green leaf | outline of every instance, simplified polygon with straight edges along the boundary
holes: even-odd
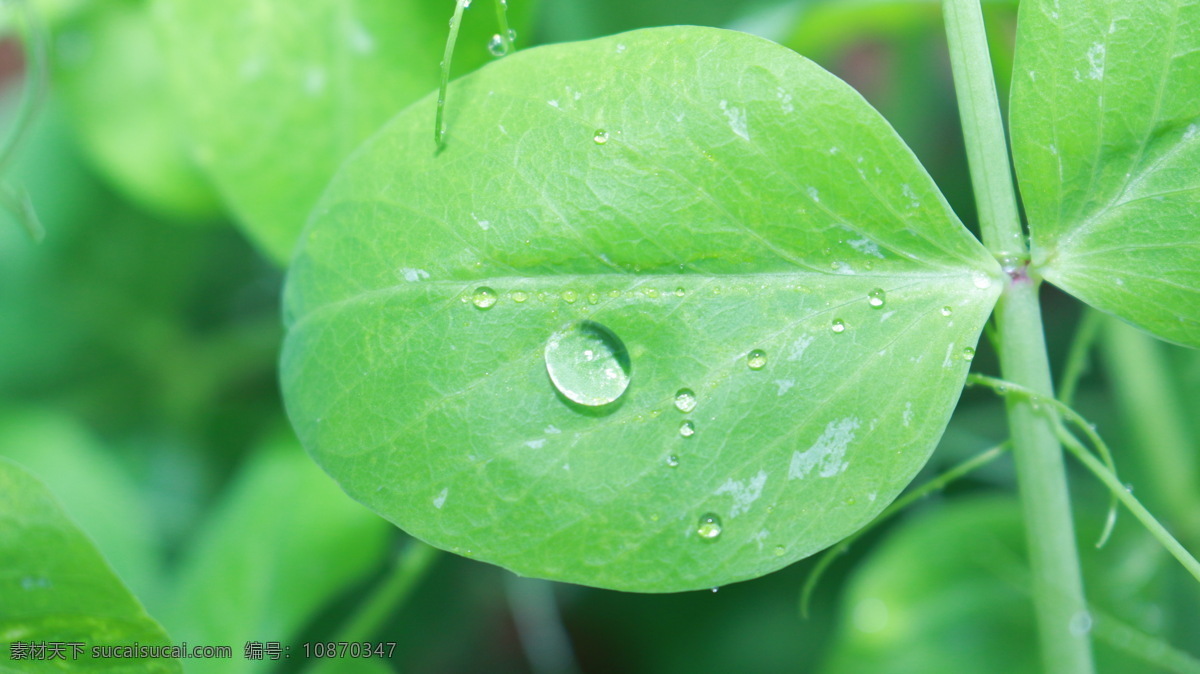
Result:
[[[144,603],[155,609],[160,591],[161,558],[155,544],[153,521],[140,492],[114,454],[105,451],[73,420],[50,412],[32,411],[13,413],[7,411],[0,421],[0,454],[34,474],[58,496],[66,513],[94,543],[112,567]]]
[[[420,0],[157,0],[158,18],[166,44],[177,98],[187,119],[197,154],[230,206],[255,241],[277,261],[287,261],[312,206],[341,161],[398,110],[437,86],[441,53],[454,3]],[[479,65],[490,57],[485,44],[495,29],[495,12],[482,1],[467,16],[455,61],[456,70]],[[531,2],[513,0],[513,26],[523,31]]]
[[[1200,25],[1200,2],[1189,0],[1059,2],[1055,0],[1027,0],[1021,4],[1011,105],[1014,160],[1031,231],[1035,271],[1080,299],[1170,341],[1200,347],[1200,230],[1196,220],[1200,207]]]
[[[1000,291],[1000,268],[954,217],[931,181],[891,128],[849,87],[791,50],[745,34],[704,28],[663,28],[518,53],[461,80],[449,91],[448,148],[435,156],[428,128],[435,102],[428,98],[400,115],[347,163],[318,207],[288,279],[289,330],[281,367],[290,415],[306,447],[352,496],[432,545],[505,566],[522,574],[626,590],[671,591],[708,587],[762,575],[835,542],[871,519],[908,483],[930,454],[960,393],[971,348]]]
[[[248,641],[279,641],[287,644],[333,598],[382,564],[392,527],[346,497],[311,462],[293,440],[280,440],[270,444],[250,459],[183,564],[175,604],[178,610],[170,625],[177,638],[195,643],[240,645]],[[189,661],[189,670],[224,672],[263,671],[272,661],[247,661],[236,651],[234,660]]]
[[[220,208],[215,194],[188,154],[178,115],[170,100],[162,51],[155,35],[148,0],[111,0],[92,4],[56,31],[56,57],[54,61],[54,83],[72,110],[72,120],[90,157],[119,189],[141,205],[168,216],[191,218],[213,217]]]
[[[66,652],[71,671],[181,672],[177,659],[92,659],[92,646],[169,646],[168,637],[118,579],[91,542],[65,515],[49,491],[30,475],[7,460],[0,457],[0,559],[5,560],[0,570],[0,641],[7,645],[0,664],[0,672],[62,671],[66,663],[60,660],[12,660],[13,642],[82,642],[87,646],[78,660],[70,662],[70,648]]]

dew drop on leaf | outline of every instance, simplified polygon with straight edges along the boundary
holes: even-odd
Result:
[[[785,550],[784,546],[780,545],[779,546],[775,546],[773,552],[776,557],[780,557],[785,554]]]
[[[563,300],[569,303],[573,303],[577,301],[578,297],[577,291],[571,290],[566,290],[562,292],[561,296]]]
[[[680,435],[685,438],[689,438],[695,434],[695,427],[692,421],[684,421],[680,424],[679,431]]]
[[[689,413],[694,410],[697,404],[697,400],[694,391],[688,388],[682,388],[675,394],[675,406],[680,412]]]
[[[846,328],[845,322],[842,319],[838,318],[832,321],[831,328],[834,333],[843,333]]]
[[[708,513],[701,517],[696,532],[703,540],[715,540],[721,535],[722,529],[721,521],[717,515],[712,513]]]
[[[631,379],[631,362],[624,343],[608,328],[594,321],[577,321],[552,334],[545,348],[546,367],[552,383],[563,396],[576,403],[588,406],[600,406],[610,404],[622,396],[628,387]]]
[[[481,286],[475,290],[471,300],[477,308],[486,310],[492,307],[496,302],[498,297],[495,291],[489,287]]]
[[[964,360],[968,361],[972,361],[975,355],[975,349],[971,347],[965,347],[962,352],[962,356]]]
[[[594,134],[593,139],[596,144],[602,145],[608,142],[609,138],[609,134],[606,130],[602,129],[597,129]]]
[[[511,297],[515,303],[524,303],[528,298],[528,292],[518,290],[511,293]]]
[[[767,355],[762,349],[753,349],[747,356],[747,364],[750,369],[755,370],[761,370],[767,365]]]
[[[946,317],[951,316],[953,312],[952,307],[948,306],[944,306],[941,310],[941,314]]]
[[[868,301],[871,307],[876,308],[882,308],[886,301],[885,292],[882,288],[876,288],[868,294]]]
[[[672,454],[667,457],[666,461],[666,465],[673,468],[678,467],[679,463],[679,456]]]

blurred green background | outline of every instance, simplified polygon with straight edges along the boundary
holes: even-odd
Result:
[[[1018,506],[1010,461],[1005,456],[868,533],[821,580],[809,618],[801,619],[797,600],[814,559],[764,578],[708,592],[661,596],[625,594],[516,578],[502,570],[446,554],[431,554],[342,495],[291,438],[276,384],[282,271],[247,242],[183,148],[170,98],[160,80],[161,50],[141,0],[36,2],[49,29],[50,88],[2,181],[27,191],[47,236],[32,243],[12,213],[0,225],[0,451],[41,477],[175,642],[233,646],[238,655],[245,641],[331,641],[346,635],[398,643],[390,668],[357,662],[368,671],[445,672],[1038,672]],[[922,160],[964,222],[973,227],[973,210],[938,2],[700,0],[647,4],[638,0],[542,0],[518,47],[594,37],[646,26],[690,23],[749,30],[784,43],[850,82],[889,119]],[[1096,329],[1075,403],[1113,445],[1122,476],[1192,551],[1200,548],[1200,355],[1162,343],[1107,318],[1088,317],[1077,302],[1048,287],[1044,295],[1051,362],[1063,367],[1080,324]],[[1101,672],[1200,672],[1200,589],[1129,517],[1122,517],[1113,541],[1099,551],[1092,545],[1105,515],[1106,494],[1086,473],[1073,470],[1074,499],[1093,615],[1081,628],[1094,632]],[[968,389],[935,456],[916,485],[1005,438],[1001,403],[991,393]],[[1016,2],[990,2],[985,7],[1002,100],[1011,67]],[[5,128],[10,128],[25,81],[20,42],[11,34],[0,48]],[[214,671],[306,671],[295,647],[288,662],[207,664]],[[998,371],[986,342],[974,362],[977,371]]]

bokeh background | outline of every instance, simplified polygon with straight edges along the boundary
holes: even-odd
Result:
[[[247,640],[298,645],[348,635],[398,643],[392,663],[326,663],[334,671],[479,672],[643,672],[1038,672],[1019,512],[1010,457],[1001,457],[867,532],[818,583],[807,619],[800,616],[800,592],[816,560],[805,560],[770,576],[704,593],[634,595],[519,578],[501,569],[427,549],[349,500],[311,462],[290,434],[278,391],[276,363],[282,336],[280,295],[285,273],[247,241],[199,170],[179,158],[180,141],[170,95],[154,87],[162,59],[146,0],[47,0],[35,3],[49,38],[48,92],[28,127],[13,128],[21,92],[31,83],[18,24],[8,16],[0,54],[4,127],[21,141],[0,179],[13,190],[25,190],[46,235],[39,244],[26,234],[19,211],[0,221],[0,452],[43,479],[173,641],[233,646],[236,655]],[[754,32],[787,45],[845,79],[882,112],[919,156],[964,222],[973,228],[975,219],[938,2],[856,0],[541,0],[517,47],[585,39],[653,25],[702,24]],[[1044,297],[1049,346],[1059,374],[1071,360],[1083,368],[1074,403],[1112,444],[1123,479],[1191,550],[1200,550],[1200,355],[1153,340],[1047,287]],[[1102,672],[1200,672],[1200,589],[1127,515],[1103,549],[1093,547],[1105,515],[1107,495],[1089,475],[1072,467],[1072,484],[1092,612],[1090,621]],[[970,389],[917,485],[1006,438],[1002,404],[992,392]],[[996,76],[1004,101],[1011,69],[1016,2],[985,2]],[[294,657],[286,662],[187,663],[189,671],[307,671],[312,663]],[[977,372],[999,372],[986,339],[973,365]]]

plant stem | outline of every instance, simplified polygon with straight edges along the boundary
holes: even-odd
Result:
[[[999,258],[1018,258],[1022,266],[1008,271],[1011,277],[996,309],[996,326],[1003,377],[1048,397],[1054,397],[1037,292],[1038,284],[1023,268],[1028,252],[1018,216],[1007,149],[988,51],[979,0],[943,0],[952,68],[984,244]],[[1070,629],[1073,617],[1087,615],[1062,453],[1051,419],[1033,409],[1029,401],[1011,397],[1006,402],[1027,535],[1043,664],[1046,671],[1058,674],[1090,674],[1094,669],[1087,631]]]
[[[444,149],[445,137],[444,111],[451,68],[452,58],[462,20],[463,14],[471,0],[456,0],[455,9],[449,24],[449,32],[441,65],[441,78],[436,106],[435,123],[435,143],[438,150]]]
[[[1021,229],[1003,125],[991,66],[982,14],[978,0],[944,0],[943,4],[950,56],[972,184],[976,200],[982,238],[987,248],[998,256],[1024,258],[1029,254]]]
[[[412,589],[424,575],[438,555],[437,549],[414,539],[409,542],[401,553],[395,565],[381,585],[373,589],[371,595],[339,633],[338,641],[370,641],[383,625],[385,620],[406,600]]]

